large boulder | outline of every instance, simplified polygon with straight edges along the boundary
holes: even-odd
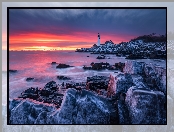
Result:
[[[166,68],[152,64],[151,62],[150,64],[146,64],[144,67],[144,71],[145,79],[147,83],[148,84],[152,86],[152,87],[156,87],[157,90],[161,91],[166,94]]]
[[[61,63],[57,66],[55,67],[58,68],[67,68],[72,67],[72,66],[65,64],[61,64]]]
[[[124,70],[123,68],[124,73],[135,74],[142,74],[145,72],[143,71],[145,63],[144,62],[132,61],[126,61],[125,64]]]
[[[15,104],[15,105],[12,110],[11,108],[10,115],[10,124],[42,124],[44,123],[49,124],[46,122],[49,122],[49,118],[46,118],[44,114],[41,114],[45,112],[49,115],[50,115],[54,112],[56,111],[55,107],[54,107],[50,105],[35,103],[30,100],[26,99],[28,100],[21,100],[18,104],[19,100],[14,100],[9,103],[11,104]],[[44,121],[40,120],[40,122],[39,123],[37,119],[38,117],[44,119]]]
[[[98,89],[103,89],[107,90],[109,81],[109,78],[105,76],[93,76],[91,77],[87,77],[87,80],[86,85],[87,83],[86,88],[88,89],[96,91]]]
[[[35,79],[32,77],[28,77],[27,79],[26,77],[26,81],[33,81]]]
[[[143,89],[137,89],[135,85],[134,87],[129,88],[129,89],[126,94],[126,98],[125,101],[127,105],[129,112],[130,120],[132,124],[166,124],[166,101],[164,93],[157,91],[147,90]]]
[[[57,89],[57,85],[55,81],[51,81],[49,82],[45,85],[43,89],[46,90],[52,89],[51,90]]]
[[[118,74],[115,78],[115,80],[116,86],[115,84],[116,93],[126,93],[128,89],[132,86],[133,86],[133,82],[131,74],[126,73],[124,74],[120,73],[122,74]]]
[[[133,85],[140,89],[149,89],[145,83],[143,77],[140,75],[136,74],[132,74],[131,77],[132,77]]]
[[[138,74],[142,76],[143,76],[143,78],[145,82],[150,87],[152,88],[150,89],[158,90],[164,92],[166,95],[166,68],[156,65],[151,63],[147,64],[143,62],[133,61],[126,61],[125,66],[123,72],[124,70],[124,73],[134,74]],[[138,84],[138,81],[137,82]]]
[[[167,87],[166,84],[167,81],[165,80],[167,79],[166,76],[166,68],[160,67],[161,66],[156,66],[155,69],[157,79],[156,82],[157,80],[157,85],[160,91],[164,92],[166,94],[167,91],[166,88]]]
[[[56,105],[46,103],[42,103],[28,99],[14,100],[10,102],[10,124],[118,124],[118,115],[116,109],[111,102],[107,99],[103,97],[97,95],[92,92],[84,90],[80,92],[74,89],[68,89],[65,96],[64,96],[62,104],[59,110],[54,106]]]
[[[131,124],[130,120],[129,113],[127,106],[123,100],[119,100],[117,101],[118,105],[118,109],[119,119],[119,124]]]
[[[68,77],[64,76],[57,76],[57,79],[62,80],[72,80]]]
[[[118,118],[115,116],[117,115],[115,111],[114,110],[114,114],[112,113],[113,107],[109,102],[107,99],[100,97],[89,91],[84,90],[83,89],[81,93],[78,92],[74,89],[68,89],[65,99],[63,102],[59,115],[59,124],[103,124],[118,123]],[[115,118],[114,122],[111,122],[111,115],[114,115],[115,117]]]

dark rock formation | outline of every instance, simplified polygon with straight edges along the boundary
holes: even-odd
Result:
[[[157,91],[147,90],[137,89],[136,87],[132,87],[127,91],[126,96],[126,101],[125,99],[129,112],[130,120],[132,124],[166,124],[166,117],[165,102],[166,102],[164,93]]]
[[[126,61],[125,64],[125,66],[123,70],[125,73],[134,74],[142,74],[145,72],[143,71],[145,63],[144,62],[132,61]]]
[[[104,62],[96,63],[92,62],[90,65],[92,66],[84,66],[83,69],[86,70],[106,70],[104,69],[112,70],[116,70],[115,66],[113,66],[106,62],[105,64]]]
[[[51,116],[51,112],[52,113],[57,110],[56,109],[55,107],[42,104],[31,102],[33,101],[27,100],[23,100],[15,106],[14,105],[12,110],[11,108],[10,114],[11,112],[10,120],[10,124],[50,124],[50,120],[49,116]],[[13,102],[18,102],[18,100],[13,100]],[[44,114],[45,112],[45,116]],[[54,125],[54,122],[53,123]]]
[[[96,58],[97,59],[105,59],[105,56],[103,55],[101,55]]]
[[[31,81],[35,79],[31,77],[29,77],[25,79],[27,80],[25,81]]]
[[[119,124],[131,124],[131,121],[129,115],[129,111],[127,106],[125,102],[126,101],[120,100],[118,100],[117,104],[118,102],[118,108],[119,120]]]
[[[97,89],[103,89],[107,90],[109,81],[109,78],[104,76],[94,76],[90,77],[87,77],[87,89],[88,89],[92,90],[97,91]]]
[[[26,98],[37,99],[39,95],[38,91],[39,93],[38,88],[32,88],[32,87],[28,89],[21,93],[21,97],[20,95],[19,98],[24,98],[25,99]]]
[[[166,69],[162,67],[158,66],[154,64],[145,64],[144,62],[132,61],[126,61],[125,64],[125,66],[123,70],[125,73],[134,74],[138,74],[142,76],[144,81],[151,89],[161,91],[165,93],[166,95]]]
[[[97,76],[87,77],[86,83],[67,83],[62,87],[66,90],[65,94],[60,93],[56,82],[52,81],[47,83],[43,89],[34,88],[30,88],[21,93],[20,97],[26,100],[14,100],[10,101],[10,107],[9,111],[10,115],[10,123],[15,124],[166,124],[166,89],[166,69],[162,67],[151,64],[145,64],[144,62],[128,61],[125,63],[116,63],[115,68],[119,69],[123,69],[124,73],[120,72],[114,73],[109,76],[111,77],[101,76]],[[102,67],[108,68],[110,65],[102,63]],[[61,79],[67,78],[63,76],[59,76],[60,80]],[[91,70],[95,63],[91,63]],[[33,103],[30,99],[35,100]],[[21,111],[22,114],[18,116]],[[104,94],[99,94],[103,92]]]
[[[18,71],[16,70],[9,70],[9,73],[16,73]]]
[[[120,70],[122,73],[125,66],[125,63],[118,62],[120,63],[115,63],[115,68],[116,70]]]
[[[122,74],[117,75],[115,82],[116,84],[116,92],[117,94],[122,93],[126,93],[128,89],[132,86],[133,86],[133,82],[131,74],[126,73],[124,74],[120,73]]]
[[[68,77],[62,76],[57,76],[57,79],[62,80],[72,80]]]
[[[66,83],[66,88],[69,89],[67,88],[72,88],[79,89],[79,87],[84,89],[85,87],[86,89],[86,83],[82,82],[80,83],[76,83],[72,82],[70,83]]]
[[[144,57],[139,55],[140,54],[131,54],[127,56],[126,59],[144,59]]]
[[[90,66],[83,66],[83,69],[86,70],[92,70],[92,67]]]
[[[59,118],[58,122],[61,124],[118,124],[118,116],[117,112],[113,106],[107,99],[97,96],[91,92],[84,90],[83,89],[81,93],[79,93],[72,89],[69,89],[66,94],[66,97],[64,103],[63,103],[59,114]],[[113,115],[115,120],[110,120],[113,119],[112,117]]]
[[[59,108],[62,102],[63,98],[64,95],[58,92],[58,88],[56,82],[52,81],[48,83],[47,83],[43,89],[33,88],[32,87],[22,92],[20,96],[18,97],[21,98],[25,99],[27,98],[35,100],[39,102],[49,103],[50,104],[54,104],[56,108]]]
[[[114,103],[109,100],[105,98],[99,96],[91,92],[84,90],[80,92],[74,89],[68,89],[62,104],[61,109],[56,109],[53,105],[49,105],[41,103],[33,102],[32,101],[27,99],[25,100],[20,101],[14,100],[10,102],[10,114],[10,123],[13,124],[118,124],[119,119],[118,115],[117,106],[112,105]]]
[[[65,64],[58,64],[60,65],[56,66],[56,68],[67,68],[72,67],[72,66]]]
[[[50,63],[53,65],[58,64],[55,62]]]

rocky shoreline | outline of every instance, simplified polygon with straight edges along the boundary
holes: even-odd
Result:
[[[119,57],[126,57],[126,59],[167,59],[167,55],[166,48],[167,40],[165,35],[157,36],[153,35],[155,34],[149,34],[151,35],[147,35],[136,37],[138,38],[133,39],[128,42],[122,42],[118,44],[115,44],[111,41],[106,41],[105,44],[99,45],[98,47],[95,43],[91,48],[84,48],[76,49],[76,52],[89,52],[92,54],[114,54]],[[102,56],[98,56],[97,59],[103,59],[106,57]]]
[[[73,83],[65,82],[71,78],[63,76],[57,76],[58,79],[66,81],[61,84],[58,84],[54,81],[49,82],[43,87],[45,88],[32,87],[22,92],[17,99],[9,100],[10,111],[9,109],[10,117],[10,124],[166,124],[166,98],[167,94],[166,85],[166,69],[160,66],[152,64],[146,64],[145,62],[131,61],[129,60],[124,63],[115,63],[114,70],[120,70],[117,72],[113,72],[109,77],[103,76],[95,76],[87,77],[86,82]],[[95,66],[96,62],[91,64],[91,68],[83,70],[99,70],[104,68],[107,69],[112,65],[100,63]],[[67,68],[72,66],[64,64],[58,64],[59,68]],[[30,81],[34,78],[29,78]],[[55,61],[53,64],[57,64]],[[103,67],[99,66],[102,65]]]

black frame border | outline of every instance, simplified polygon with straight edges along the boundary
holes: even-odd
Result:
[[[167,7],[7,7],[7,93],[8,91],[7,96],[7,125],[59,125],[57,126],[62,125],[167,125]],[[165,9],[166,11],[166,124],[10,124],[9,109],[9,10],[12,9]]]

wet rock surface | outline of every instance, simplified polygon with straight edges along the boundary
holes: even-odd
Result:
[[[13,124],[118,124],[119,118],[118,120],[118,115],[116,107],[115,107],[111,101],[105,98],[101,97],[94,93],[86,90],[83,90],[80,92],[74,89],[68,89],[62,103],[61,109],[57,109],[53,106],[47,105],[46,104],[34,103],[30,100],[28,99],[20,101],[18,100],[14,100],[10,102],[12,108],[10,112],[11,114],[10,119],[10,123]]]
[[[29,77],[25,79],[27,80],[25,81],[33,81],[35,79],[31,77]]]
[[[57,68],[67,68],[72,67],[72,66],[65,64],[60,64],[62,63],[58,64],[59,65],[55,67]]]
[[[96,63],[92,62],[90,65],[92,66],[84,66],[83,69],[86,70],[106,70],[104,69],[113,70],[118,70],[123,71],[123,69],[125,65],[125,63],[120,63],[122,62],[116,63],[114,64],[116,65],[110,65],[110,64],[106,62],[104,63],[105,62]]]
[[[166,108],[165,103],[166,101],[164,93],[158,91],[146,90],[138,89],[135,87],[131,87],[126,94],[126,99],[125,101],[127,105],[129,112],[130,119],[132,124],[166,124]]]
[[[57,79],[62,80],[72,80],[68,77],[62,76],[57,76]]]
[[[86,88],[92,90],[97,91],[97,89],[103,89],[107,90],[109,81],[109,78],[104,76],[93,76],[91,77],[87,77],[87,84]]]
[[[101,55],[96,58],[97,59],[105,59],[105,56],[103,55]]]
[[[70,88],[81,89],[86,89],[86,82],[81,82],[77,83],[73,82],[69,82],[65,84],[66,89]]]
[[[43,89],[36,87],[38,88],[34,88],[32,87],[22,92],[20,96],[18,97],[21,98],[25,99],[27,98],[35,100],[39,102],[54,104],[56,108],[59,108],[62,102],[63,98],[64,95],[59,92],[56,82],[52,81],[48,83],[44,86],[44,88]]]
[[[28,89],[21,93],[18,100],[14,100],[10,101],[10,120],[12,124],[26,124],[94,124],[166,124],[166,78],[166,69],[162,67],[142,62],[132,61],[128,61],[125,63],[115,63],[115,68],[121,69],[122,68],[124,72],[117,72],[108,76],[92,76],[87,78],[86,82],[77,83],[68,81],[61,84],[61,86],[56,83],[55,81],[51,81],[46,84],[44,88],[32,87]],[[60,80],[69,80],[65,76],[58,76]],[[20,111],[24,112],[21,115],[17,116],[20,112]],[[64,93],[60,92],[61,89],[65,91]],[[91,63],[91,66],[95,65],[95,63]],[[29,99],[31,99],[37,102],[34,102]],[[17,122],[17,118],[20,119]],[[39,102],[40,104],[36,104]]]
[[[57,62],[53,62],[50,64],[54,65],[58,63]]]

